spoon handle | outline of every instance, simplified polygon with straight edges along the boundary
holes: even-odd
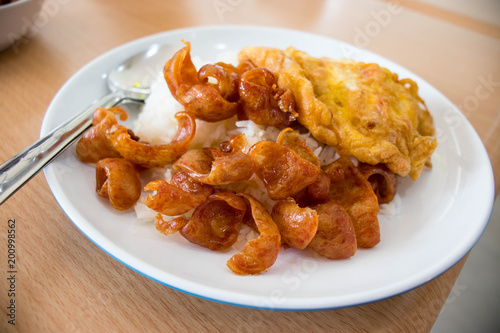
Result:
[[[0,167],[0,205],[20,188],[63,151],[80,135],[91,126],[93,113],[95,109],[101,107],[108,108],[115,105],[125,98],[124,94],[120,92],[114,92],[107,95],[81,113],[61,125],[4,163]]]

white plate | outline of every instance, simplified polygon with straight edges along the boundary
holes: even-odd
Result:
[[[492,169],[486,152],[478,136],[466,119],[443,95],[413,73],[382,57],[329,38],[302,32],[273,28],[238,26],[215,26],[175,30],[143,38],[121,46],[99,57],[78,71],[61,89],[52,102],[45,116],[41,131],[43,135],[106,93],[105,74],[124,59],[154,43],[169,43],[176,50],[182,48],[181,38],[192,42],[192,55],[215,62],[218,56],[226,52],[236,52],[245,46],[255,45],[285,48],[292,45],[315,56],[350,57],[358,61],[375,62],[399,74],[417,81],[420,91],[434,118],[438,140],[437,149],[432,158],[433,168],[425,170],[417,183],[406,179],[401,182],[399,192],[402,198],[401,214],[396,216],[380,215],[381,243],[371,250],[359,250],[352,259],[340,261],[331,261],[290,249],[281,251],[275,264],[265,273],[258,276],[236,276],[226,267],[226,261],[232,256],[232,252],[216,253],[192,244],[177,235],[167,237],[157,232],[153,225],[138,223],[133,210],[123,213],[117,212],[95,194],[94,167],[79,162],[74,155],[74,149],[69,149],[45,169],[46,178],[55,197],[67,215],[84,234],[107,253],[127,266],[156,281],[187,293],[221,302],[244,306],[271,309],[304,310],[346,307],[379,300],[399,294],[426,283],[451,267],[468,252],[479,238],[489,219],[494,199],[494,186]]]

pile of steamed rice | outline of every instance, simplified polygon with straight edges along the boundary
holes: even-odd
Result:
[[[185,110],[182,106],[171,94],[163,77],[159,77],[152,83],[151,94],[147,99],[134,127],[134,132],[143,141],[152,144],[169,144],[177,133],[178,123],[174,116],[178,112]],[[221,142],[228,141],[232,136],[244,133],[248,142],[247,149],[257,142],[264,140],[275,141],[280,131],[278,128],[258,125],[249,120],[238,121],[236,117],[215,123],[197,120],[196,133],[190,148],[218,147]],[[254,175],[250,180],[223,186],[238,193],[248,193],[257,198],[270,212],[275,202],[269,198],[261,180]],[[309,132],[301,135],[306,143],[314,152],[323,167],[338,158],[333,148],[318,142]],[[142,197],[134,208],[139,220],[146,222],[153,221],[157,213],[142,203]],[[170,165],[162,169],[151,171],[148,181],[162,178],[169,181],[174,171]],[[398,214],[394,205],[386,204],[381,206],[381,213],[392,215]],[[191,211],[183,215],[188,217],[193,213]],[[174,217],[164,216],[165,220],[169,220]],[[201,61],[193,58],[195,65]],[[399,197],[394,200],[399,202]]]

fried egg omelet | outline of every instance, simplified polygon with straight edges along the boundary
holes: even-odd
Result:
[[[290,89],[294,94],[297,103],[298,121],[309,130],[316,139],[335,148],[340,155],[356,157],[360,161],[374,165],[379,163],[384,164],[394,173],[402,177],[409,176],[414,180],[418,179],[425,164],[430,165],[430,158],[437,145],[436,139],[432,137],[434,130],[432,117],[418,94],[417,84],[409,79],[399,79],[398,75],[376,64],[357,62],[347,59],[316,58],[291,47],[284,51],[279,49],[262,47],[246,47],[239,54],[239,61],[249,61],[256,66],[269,68],[277,77],[278,86]]]

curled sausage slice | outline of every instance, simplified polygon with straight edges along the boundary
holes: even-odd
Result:
[[[172,94],[184,107],[189,112],[199,119],[211,122],[215,122],[229,118],[236,114],[238,107],[237,96],[237,83],[239,79],[238,70],[233,66],[227,64],[219,63],[212,65],[204,65],[198,73],[190,57],[191,43],[185,42],[186,46],[177,52],[164,66],[164,78]],[[213,77],[217,80],[217,84],[209,83],[209,77]]]
[[[244,60],[240,62],[237,67],[238,70],[241,74],[257,67],[251,60]]]
[[[277,143],[289,148],[293,150],[302,158],[308,161],[317,166],[320,166],[320,163],[317,157],[314,153],[312,149],[306,144],[305,140],[300,137],[299,133],[291,128],[286,128],[281,130],[276,140]]]
[[[330,259],[345,259],[354,255],[357,249],[356,237],[352,221],[349,215],[339,203],[331,201],[310,207],[318,213],[318,226],[316,235],[307,246],[317,253]]]
[[[142,186],[139,174],[134,165],[128,161],[122,158],[106,158],[97,162],[96,167],[96,190],[99,195],[108,199],[113,207],[118,210],[125,210],[131,208],[138,200],[141,194],[141,190]]]
[[[348,213],[351,218],[353,223],[357,241],[357,246],[361,248],[371,248],[380,242],[380,229],[377,215],[379,210],[377,197],[374,193],[370,184],[353,164],[348,157],[341,157],[323,169],[329,175],[331,182],[330,193],[330,197],[340,203]]]
[[[200,149],[194,149],[190,150],[184,154],[175,162],[174,167],[182,170],[198,181],[210,185],[221,185],[250,179],[254,172],[254,164],[251,158],[243,152],[237,152],[227,153],[215,148],[204,148]]]
[[[303,158],[292,149],[283,145],[269,141],[261,141],[250,147],[249,154],[256,166],[255,173],[263,182],[270,198],[274,200],[285,199],[294,195],[315,181],[320,173],[320,167]]]
[[[236,102],[239,98],[238,90],[239,74],[239,70],[232,65],[221,62],[214,64],[207,64],[201,67],[198,73],[198,79],[204,84],[215,88],[224,99],[230,102]],[[209,78],[213,78],[218,82],[214,83],[210,82]]]
[[[230,192],[217,192],[208,197],[206,201],[196,208],[192,216],[184,227],[179,232],[189,241],[212,250],[223,250],[232,246],[237,240],[242,223],[246,208],[246,204],[241,198]]]
[[[196,125],[195,118],[187,112],[178,112],[175,116],[179,124],[178,130],[176,136],[170,144],[160,145],[152,145],[136,141],[130,135],[125,127],[121,125],[114,125],[111,129],[107,131],[107,136],[114,148],[122,156],[133,163],[147,168],[162,167],[172,163],[187,151],[194,137],[196,129]]]
[[[173,174],[171,184],[162,179],[153,181],[147,184],[144,189],[146,191],[156,191],[156,194],[148,194],[144,201],[144,204],[155,211],[165,215],[172,216],[183,214],[201,204],[214,192],[212,187],[201,183],[191,178],[184,171],[178,171]]]
[[[329,200],[330,186],[330,178],[324,171],[320,171],[319,175],[315,181],[299,192],[293,197],[297,203],[300,207],[304,207],[326,202]]]
[[[221,151],[228,153],[235,152],[244,152],[247,146],[248,142],[244,133],[240,133],[242,134],[235,135],[231,137],[229,141],[225,141],[220,144],[220,147]]]
[[[271,216],[264,206],[256,199],[252,196],[248,194],[237,194],[246,199],[254,221],[260,235],[255,239],[248,241],[243,250],[237,253],[230,258],[227,263],[228,267],[235,273],[241,275],[254,274],[258,274],[264,271],[273,265],[277,258],[281,244],[281,237],[278,229]]]
[[[371,185],[378,199],[379,204],[382,204],[391,202],[397,192],[397,187],[398,183],[397,176],[392,172],[383,164],[371,165],[364,163],[359,163],[358,168],[363,175],[368,181]]]
[[[81,161],[85,163],[95,163],[104,158],[111,157],[120,157],[120,154],[114,149],[112,144],[108,139],[106,135],[107,130],[118,123],[116,116],[117,114],[123,122],[128,118],[127,112],[122,107],[113,107],[109,109],[99,108],[94,111],[92,122],[92,127],[85,132],[76,145],[76,154]]]
[[[174,234],[176,232],[180,230],[186,225],[188,221],[186,218],[182,216],[178,216],[170,220],[166,221],[163,218],[162,214],[157,214],[155,217],[155,228],[160,232],[166,235]]]
[[[291,247],[298,249],[305,249],[317,232],[318,224],[318,214],[313,209],[306,207],[300,208],[292,198],[286,198],[288,199],[278,201],[274,206],[272,212],[272,217],[278,228],[283,241]]]
[[[245,71],[241,76],[239,84],[239,93],[244,113],[246,117],[259,125],[282,127],[288,126],[297,119],[298,115],[296,111],[295,99],[292,91],[287,88],[278,88],[275,76],[271,71],[265,68],[253,68]]]

